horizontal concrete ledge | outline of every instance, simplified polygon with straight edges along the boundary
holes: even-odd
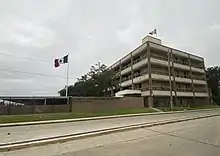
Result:
[[[70,122],[85,121],[92,120],[109,119],[115,118],[130,117],[140,116],[153,115],[161,115],[166,114],[183,113],[193,112],[206,111],[210,111],[216,109],[220,109],[220,108],[216,108],[212,109],[204,109],[194,110],[176,111],[162,112],[146,113],[130,114],[122,115],[118,115],[106,116],[96,117],[80,118],[70,119],[54,120],[38,121],[30,122],[26,122],[10,123],[0,124],[0,128],[3,127],[23,126],[31,125],[48,124],[61,123]]]
[[[99,136],[101,135],[113,133],[120,132],[142,128],[155,126],[168,124],[180,122],[193,120],[211,117],[220,116],[220,114],[211,114],[213,115],[194,116],[195,117],[186,118],[174,119],[170,120],[166,120],[148,123],[139,124],[126,126],[112,128],[106,129],[101,129],[99,130],[82,133],[78,133],[65,135],[52,137],[39,139],[15,142],[0,144],[0,152],[7,151],[16,150],[24,148],[49,144],[66,142],[67,141],[81,139],[89,137]]]

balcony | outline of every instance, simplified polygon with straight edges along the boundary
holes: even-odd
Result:
[[[168,52],[169,47],[163,46],[163,45],[151,42],[150,43],[150,48],[162,51],[164,52]]]
[[[172,49],[173,56],[174,55],[179,57],[180,56],[181,57],[188,58],[188,54],[182,51],[176,49]]]
[[[152,88],[152,90],[156,90],[165,91],[170,91],[170,87],[169,86],[165,86],[161,85],[162,86],[157,85],[153,85]]]
[[[194,72],[205,73],[204,67],[203,69],[192,67],[191,66],[191,70]]]
[[[189,75],[181,75],[177,74],[176,76],[175,74],[175,81],[178,82],[188,83],[192,83],[191,79]]]
[[[151,90],[147,87],[143,88],[141,88],[141,96],[149,96],[150,95],[150,91],[148,90]]]
[[[190,70],[190,66],[178,63],[174,63],[174,67],[177,68],[189,71]]]
[[[195,87],[194,92],[201,93],[207,93],[207,90],[204,88],[196,88]]]
[[[177,88],[176,91],[179,92],[192,92],[192,88]]]
[[[144,71],[144,72],[137,74],[134,75],[133,83],[137,84],[138,83],[148,80],[149,76],[147,73],[147,71]]]
[[[128,64],[124,66],[123,66],[121,70],[123,70],[131,66],[131,63]]]
[[[173,63],[174,62],[175,63],[184,65],[189,66],[189,63],[185,61],[182,61],[174,59]]]
[[[209,94],[207,93],[195,93],[195,96],[198,97],[209,97]]]
[[[203,76],[197,76],[193,75],[193,79],[200,80],[201,80],[205,81],[205,77]]]
[[[146,58],[148,57],[146,56],[144,56],[134,61],[133,66],[133,68],[134,70],[139,68],[145,65],[147,65],[148,61]],[[121,75],[124,75],[130,72],[131,72],[132,68],[131,67],[131,63],[128,64],[122,67]]]
[[[132,55],[135,56],[136,56],[141,53],[145,50],[146,50],[147,46],[147,44],[143,44],[137,48],[136,49],[132,51]]]
[[[157,64],[161,65],[168,66],[168,58],[161,56],[155,55],[151,55],[151,63]],[[187,62],[182,61],[178,60],[174,60],[173,63],[174,61],[174,68],[182,69],[185,70],[190,71],[190,68],[189,63]],[[201,66],[195,66],[197,67],[192,67],[192,69],[191,67],[192,71],[201,73],[205,73],[204,67],[203,69]]]
[[[151,75],[152,79],[156,80],[169,81],[169,73],[168,72],[158,71],[153,70],[151,73]]]
[[[122,77],[122,82],[126,81],[130,79],[131,79],[131,75],[129,75],[125,77]]]
[[[121,83],[121,87],[125,87],[133,85],[132,84],[132,80],[130,79],[126,79]]]
[[[195,80],[194,78],[193,83],[196,84],[201,84],[206,85],[208,83],[206,81],[202,80]]]
[[[151,71],[152,74],[165,75],[169,76],[169,73],[164,71],[156,70],[152,69],[152,73]]]
[[[112,69],[114,69],[120,66],[120,61],[116,62],[116,63],[112,65]]]
[[[193,95],[194,97],[193,92],[182,92],[178,91],[176,94],[178,95],[176,96],[185,97],[193,97]]]
[[[124,75],[131,72],[132,69],[130,64],[126,66],[125,66],[121,72],[121,75]]]
[[[159,55],[156,55],[151,53],[150,56],[152,58],[158,59],[161,60],[168,61],[168,57],[163,56]]]
[[[161,86],[154,85],[153,84],[152,89],[153,96],[170,96],[170,87],[169,86],[165,86],[161,85]]]
[[[201,76],[193,76],[193,83],[196,84],[201,84],[206,85],[207,83],[205,80],[205,78]]]
[[[168,66],[168,61],[167,60],[163,60],[156,58],[150,58],[150,62],[154,64],[163,65],[164,66]]]
[[[204,66],[202,65],[195,64],[191,64],[191,66],[195,68],[204,69]]]
[[[133,69],[135,70],[145,65],[147,65],[148,61],[146,58],[148,57],[146,56],[144,56],[134,61]]]

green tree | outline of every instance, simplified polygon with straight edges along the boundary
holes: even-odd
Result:
[[[206,72],[207,78],[207,82],[210,89],[211,89],[212,95],[213,100],[217,103],[220,104],[220,94],[219,90],[220,82],[220,66],[213,66],[215,67],[211,67],[207,68]]]
[[[68,96],[108,96],[112,95],[112,92],[117,90],[119,87],[118,88],[118,83],[115,81],[116,79],[115,73],[107,68],[107,66],[99,62],[93,66],[90,67],[89,72],[77,79],[77,82],[73,83],[75,84],[68,87]],[[65,96],[65,89],[63,89],[59,91],[59,93],[61,96]]]

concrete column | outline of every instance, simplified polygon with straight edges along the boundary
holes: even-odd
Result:
[[[172,110],[173,106],[173,102],[172,87],[171,72],[170,68],[172,67],[172,65],[170,61],[171,61],[171,51],[172,53],[171,49],[168,49],[168,55],[167,53],[168,59],[168,66],[169,80],[170,94],[170,107]]]
[[[34,115],[35,111],[35,97],[33,97],[31,103],[32,101],[32,112]]]
[[[122,90],[121,84],[122,82],[122,75],[121,74],[122,68],[121,59],[119,62],[120,74],[120,83],[119,81],[120,86],[120,90]]]
[[[171,51],[171,57],[170,58],[172,66],[171,73],[172,71],[172,79],[173,77],[172,85],[174,92],[175,96],[174,94],[174,103],[177,103],[177,92],[175,78],[176,77],[174,65],[174,59],[172,51],[172,48]]]
[[[153,98],[153,96],[149,96],[148,99],[148,107],[150,108],[154,107]]]
[[[131,74],[132,86],[132,90],[134,90],[134,86],[133,79],[134,75],[133,66],[133,56],[131,52]]]
[[[11,115],[11,96],[10,99],[8,102],[8,114],[6,115]]]
[[[209,95],[208,100],[208,104],[213,104],[212,101],[211,89],[209,89],[207,81],[206,70],[205,69],[204,58],[203,61],[203,68],[205,72],[205,76],[206,86],[206,91]]]
[[[190,69],[191,85],[191,87],[193,94],[193,104],[195,104],[195,95],[194,86],[193,79],[192,68],[190,55],[188,53],[188,57]]]
[[[47,99],[45,97],[44,101],[44,105],[48,104],[47,103]]]
[[[211,88],[210,90],[207,82],[207,77],[205,67],[204,58],[203,60],[203,68],[205,72],[205,76],[204,74],[205,78],[206,84],[206,91],[209,95],[208,99],[209,97],[209,104],[210,104],[212,99],[212,95],[210,94]],[[211,91],[211,93],[212,93],[212,92]]]
[[[148,100],[148,106],[150,107],[154,107],[154,103],[153,100],[154,102],[153,98],[152,83],[151,72],[151,68],[150,53],[150,46],[148,41],[147,43],[147,54],[148,64],[148,68],[149,82],[149,87],[148,87],[150,94]]]

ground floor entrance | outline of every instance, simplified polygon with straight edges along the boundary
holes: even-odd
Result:
[[[173,102],[173,106],[176,107],[196,107],[200,106],[209,105],[210,103],[209,98],[207,97],[194,97],[196,98],[190,97],[180,97],[174,98],[176,97],[171,98],[167,96],[167,97],[158,96],[152,97],[146,97],[148,96],[144,97],[144,106],[147,107],[153,107],[160,108],[167,107],[171,107],[171,101]]]

